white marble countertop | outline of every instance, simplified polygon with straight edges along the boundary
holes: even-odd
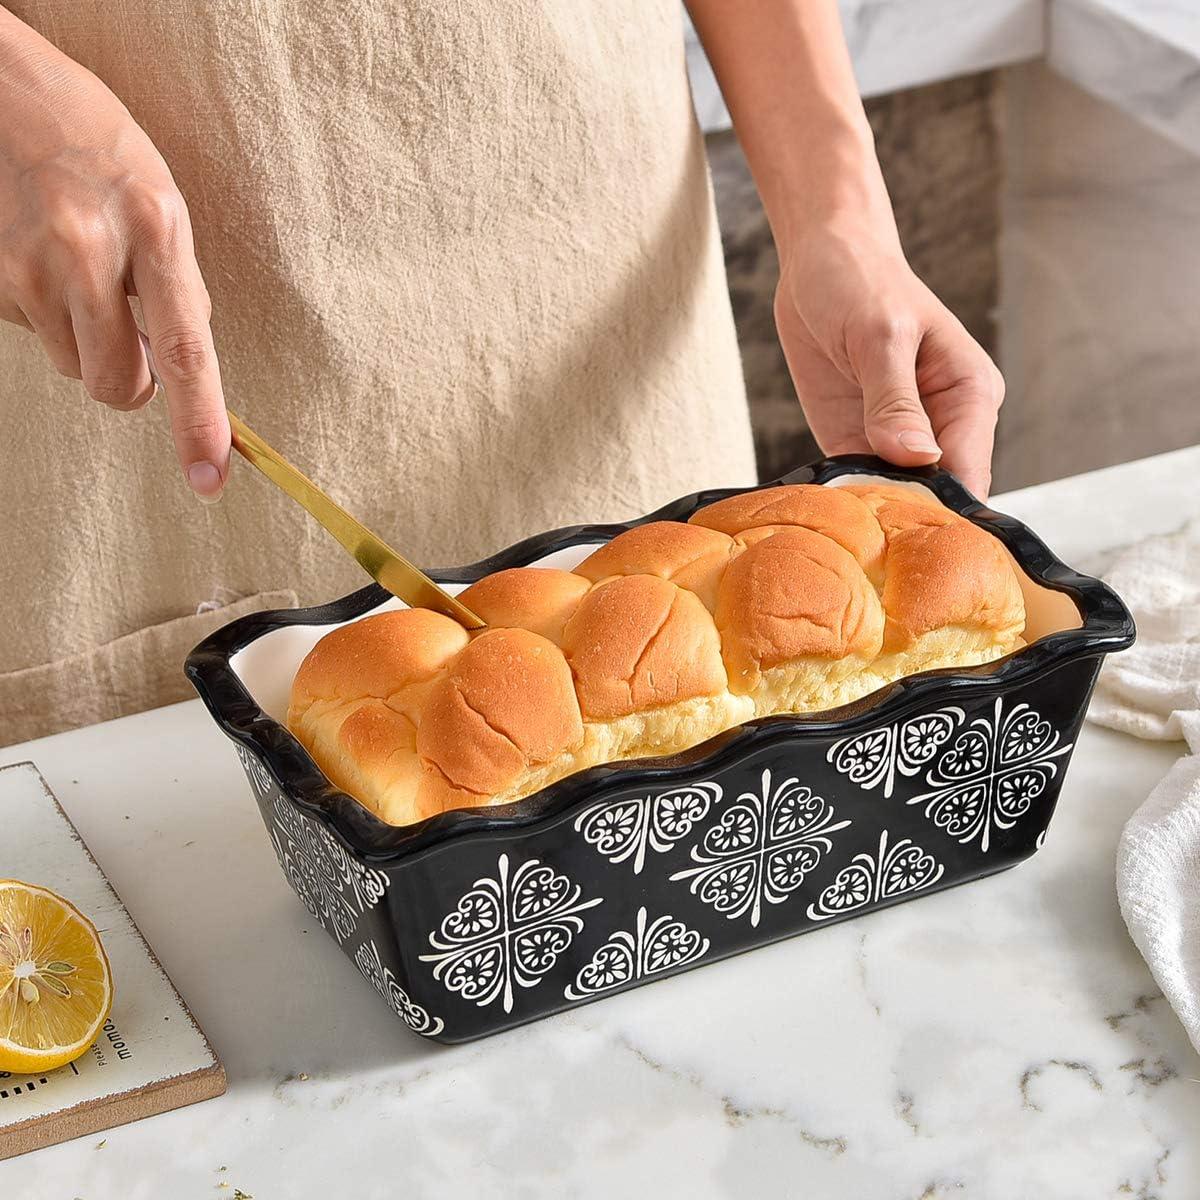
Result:
[[[1045,0],[902,0],[839,0],[844,30],[862,95],[873,96],[1040,57],[1045,49]],[[728,128],[730,121],[717,86],[690,22],[685,25],[689,71],[698,118],[705,131]]]
[[[790,1196],[902,1200],[1128,1196],[1191,1200],[1200,1178],[1200,1063],[1126,935],[1113,892],[1113,853],[1120,827],[1178,752],[1088,726],[1082,734],[1044,851],[1000,875],[732,959],[480,1042],[446,1049],[413,1038],[299,904],[280,872],[232,748],[194,702],[0,751],[0,763],[32,759],[45,774],[224,1060],[231,1085],[223,1098],[0,1164],[0,1196],[90,1200],[249,1195],[259,1199],[319,1196],[723,1197]],[[1113,548],[1200,516],[1200,447],[1004,496],[997,505],[1027,519],[1074,565],[1096,567]]]
[[[1080,86],[1140,120],[1193,153],[1200,154],[1200,7],[1195,0],[1049,0],[1046,55],[1049,66]]]
[[[873,96],[1045,56],[1048,65],[1078,85],[1141,120],[1194,153],[1200,154],[1200,7],[1195,0],[969,0],[840,0],[843,23],[862,95]],[[693,30],[687,25],[687,53],[697,114],[705,131],[729,128],[729,117]]]

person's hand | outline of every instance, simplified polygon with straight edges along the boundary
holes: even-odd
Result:
[[[209,321],[211,304],[195,257],[188,211],[162,157],[122,104],[101,81],[0,8],[0,300],[0,318],[36,333],[58,372],[81,380],[92,398],[122,412],[143,407],[155,392],[128,297],[139,299],[155,365],[166,395],[178,459],[193,490],[206,500],[219,496],[228,467],[230,435]]]
[[[994,429],[1004,392],[1003,377],[985,352],[907,265],[893,229],[822,227],[806,233],[784,256],[774,308],[778,332],[797,392],[814,436],[825,454],[872,452],[900,466],[926,465],[939,461],[980,498],[988,497]]]

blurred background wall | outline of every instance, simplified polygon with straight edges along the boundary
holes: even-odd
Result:
[[[1200,27],[1197,16],[1194,71],[1188,72],[1190,41],[1181,49],[1108,25],[1078,27],[1078,17],[1127,0],[1069,0],[1063,30],[1043,11],[1036,46],[1026,23],[997,35],[991,57],[1015,64],[955,74],[953,45],[932,69],[951,78],[871,95],[865,101],[905,248],[915,269],[999,362],[1009,387],[997,437],[995,488],[1003,491],[1200,441]],[[762,476],[765,480],[816,456],[775,337],[771,308],[778,264],[754,185],[695,42],[689,48],[698,111],[705,127]],[[861,82],[884,88],[860,19],[867,6],[849,4],[843,11]],[[915,20],[938,0],[881,0],[877,8]],[[1063,71],[1082,76],[1093,94],[1066,78]]]
[[[1089,95],[1040,64],[1006,71],[1002,96],[1004,173],[1000,215],[1000,302],[998,320],[1000,363],[1009,383],[996,456],[998,486],[1017,487],[1200,442],[1200,155],[1155,133],[1141,121]],[[1200,111],[1193,117],[1200,137]]]

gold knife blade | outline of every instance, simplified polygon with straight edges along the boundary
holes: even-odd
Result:
[[[352,516],[252,430],[231,410],[227,412],[231,425],[233,446],[248,461],[300,505],[339,542],[380,585],[412,607],[428,608],[452,618],[469,630],[485,629],[485,622],[465,605],[440,587],[422,571]]]

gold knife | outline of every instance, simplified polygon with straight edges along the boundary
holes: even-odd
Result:
[[[452,618],[470,631],[485,628],[485,622],[469,608],[440,587],[422,571],[352,516],[252,430],[232,410],[227,410],[231,427],[233,447],[255,467],[300,505],[341,544],[381,586],[410,606],[428,608]],[[148,340],[141,334],[141,340],[152,375],[158,384]]]
[[[231,410],[227,410],[231,427],[233,447],[249,462],[304,508],[337,540],[380,585],[410,606],[431,609],[452,618],[469,630],[485,629],[485,623],[469,608],[439,586],[422,571],[352,516],[253,431]]]

